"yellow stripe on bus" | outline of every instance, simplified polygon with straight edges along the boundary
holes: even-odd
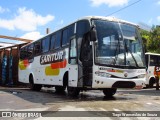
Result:
[[[48,76],[55,76],[59,75],[60,71],[60,69],[52,69],[51,66],[47,66],[45,69],[45,74]]]
[[[19,66],[20,70],[25,70],[26,68],[26,67],[23,62],[24,61],[19,61]]]

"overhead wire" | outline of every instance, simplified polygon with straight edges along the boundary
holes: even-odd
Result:
[[[107,15],[108,16],[110,16],[123,10],[136,4],[140,2],[141,1],[143,0],[139,0],[137,1],[136,1],[120,9]]]

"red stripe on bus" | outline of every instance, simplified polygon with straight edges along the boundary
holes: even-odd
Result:
[[[27,60],[23,60],[23,63],[26,68],[29,64],[28,58]]]
[[[67,60],[65,59],[64,61],[60,62],[52,63],[51,66],[52,69],[63,68],[65,68],[67,64]]]

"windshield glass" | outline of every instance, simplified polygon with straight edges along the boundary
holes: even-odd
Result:
[[[103,64],[111,66],[127,66],[140,67],[144,67],[144,55],[142,47],[141,39],[139,35],[136,27],[126,24],[119,23],[115,22],[111,22],[102,20],[93,20],[93,21],[96,26],[98,40],[95,44],[95,62],[98,64]]]

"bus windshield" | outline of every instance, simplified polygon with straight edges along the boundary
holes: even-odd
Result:
[[[142,47],[142,41],[138,32],[137,28],[131,25],[122,23],[105,21],[103,20],[93,20],[94,25],[95,23],[96,28],[98,41],[95,44],[95,60],[96,64],[101,64],[111,66],[117,66],[122,67],[120,66],[126,67],[124,66],[131,67],[139,68],[141,67],[145,67],[144,59],[144,55]]]

